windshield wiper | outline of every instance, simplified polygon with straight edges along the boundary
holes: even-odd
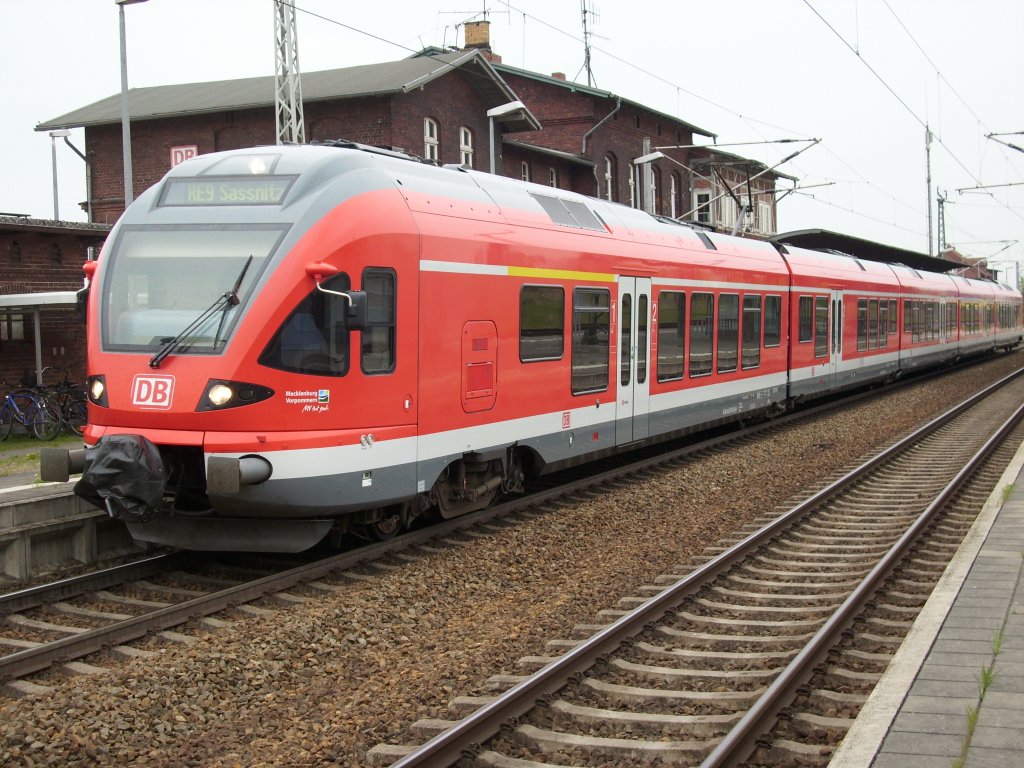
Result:
[[[228,298],[228,303],[223,305],[223,309],[216,333],[213,342],[213,347],[216,348],[227,320],[229,307],[238,305],[239,301],[238,292],[249,267],[254,257],[250,254],[236,280],[234,285],[229,294],[225,294]]]
[[[216,299],[214,303],[203,312],[176,336],[168,340],[150,360],[148,365],[152,368],[158,368],[161,362],[181,345],[182,340],[205,324],[216,313],[223,310],[223,314],[214,342],[214,347],[223,327],[228,307],[239,305],[239,299],[237,293],[253,258],[251,254],[246,261],[232,289],[224,293]]]

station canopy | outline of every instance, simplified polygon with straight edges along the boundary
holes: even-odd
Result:
[[[964,267],[963,263],[931,256],[918,252],[878,243],[853,236],[820,229],[806,229],[774,235],[772,242],[776,244],[839,253],[863,260],[901,264],[914,269],[931,272],[943,273]]]

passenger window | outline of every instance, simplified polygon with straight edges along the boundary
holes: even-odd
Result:
[[[862,351],[866,350],[868,346],[868,312],[867,299],[858,299],[857,306],[857,350]]]
[[[801,296],[799,299],[799,336],[798,338],[800,343],[810,342],[813,337],[813,308],[812,297],[808,296]]]
[[[631,295],[625,293],[621,295],[620,328],[620,382],[623,386],[629,385],[631,378],[632,326],[632,312]]]
[[[764,345],[766,348],[771,347],[778,347],[781,343],[781,296],[765,296],[764,315]]]
[[[742,369],[749,369],[758,367],[760,362],[761,336],[761,295],[748,295],[744,297],[743,310],[742,336],[743,340],[742,349]]]
[[[714,327],[714,298],[712,294],[698,293],[692,295],[691,300],[689,369],[690,377],[708,375],[712,372],[713,337]]]
[[[520,298],[520,339],[519,348],[521,361],[526,362],[562,359],[564,352],[564,289],[560,286],[528,286],[522,286]]]
[[[895,300],[888,300],[889,311],[888,332],[890,334],[896,334],[898,331],[898,302]]]
[[[579,288],[574,290],[572,341],[572,357],[571,390],[574,395],[605,390],[608,388],[610,335],[610,292],[603,289]]]
[[[684,375],[686,316],[686,295],[681,292],[662,291],[658,301],[657,350],[657,381],[662,382],[682,379]]]
[[[887,339],[888,323],[888,310],[889,304],[886,300],[881,300],[878,307],[879,311],[879,327],[878,344],[879,348],[886,348],[888,343]]]
[[[815,297],[814,353],[816,358],[828,357],[829,347],[829,301],[828,297]]]
[[[348,302],[345,298],[313,289],[289,315],[259,358],[259,363],[277,369],[304,374],[327,376],[342,376],[347,373],[349,364],[349,334],[345,321]],[[351,283],[347,274],[340,273],[323,282],[322,287],[328,290],[339,292],[349,291]]]
[[[647,363],[648,329],[648,305],[649,297],[646,295],[639,295],[638,300],[637,356],[637,383],[642,384],[646,383]]]
[[[879,326],[878,303],[878,299],[871,299],[868,303],[868,349],[878,349],[878,334]]]
[[[363,289],[367,296],[367,320],[366,327],[361,334],[361,363],[362,371],[367,374],[375,374],[388,373],[394,370],[396,359],[395,345],[396,329],[396,278],[393,270],[375,269],[368,269],[363,272]]]
[[[717,372],[722,373],[736,371],[738,362],[739,314],[739,295],[722,294],[719,299],[718,341]]]

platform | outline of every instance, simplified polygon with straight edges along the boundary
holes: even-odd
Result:
[[[831,768],[1001,768],[1024,765],[1024,469],[1024,449],[1022,445],[993,493],[864,708],[829,764]]]

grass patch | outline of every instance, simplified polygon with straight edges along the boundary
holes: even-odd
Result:
[[[61,435],[51,441],[44,441],[28,436],[12,434],[8,439],[0,442],[0,478],[28,472],[35,472],[38,476],[40,450],[47,447],[60,447],[77,448],[83,445],[83,439],[76,435]]]
[[[1006,503],[1014,489],[1014,484],[1012,483],[1003,488],[1002,495],[1002,499],[1003,503]]]

